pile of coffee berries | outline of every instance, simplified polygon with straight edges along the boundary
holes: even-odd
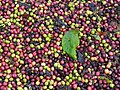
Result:
[[[0,90],[120,90],[120,0],[0,0]],[[77,60],[73,60],[67,53],[63,51],[61,43],[62,39],[66,32],[74,29],[79,31],[79,37],[80,43],[77,49]]]

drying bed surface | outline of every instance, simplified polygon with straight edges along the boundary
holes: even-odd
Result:
[[[120,0],[0,0],[0,90],[62,90],[120,90]],[[77,31],[77,34],[71,33],[71,30]],[[66,46],[62,46],[62,39],[63,43]]]

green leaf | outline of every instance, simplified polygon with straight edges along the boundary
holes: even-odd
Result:
[[[109,83],[113,83],[111,82],[113,81],[108,78],[106,78],[106,82]]]
[[[111,81],[109,78],[102,76],[99,78],[103,80],[105,79],[107,83],[112,83],[112,79]]]
[[[102,76],[99,78],[103,80],[106,78]]]
[[[66,32],[62,40],[62,46],[64,51],[68,54],[75,60],[77,59],[77,57],[76,54],[77,56],[76,49],[77,45],[78,46],[80,42],[79,43],[78,30],[71,30],[67,32]]]
[[[76,49],[76,48],[70,48],[68,53],[75,61],[77,58],[77,57],[76,54],[77,56]]]
[[[100,36],[98,35],[92,35],[95,39],[100,40],[101,40]]]

